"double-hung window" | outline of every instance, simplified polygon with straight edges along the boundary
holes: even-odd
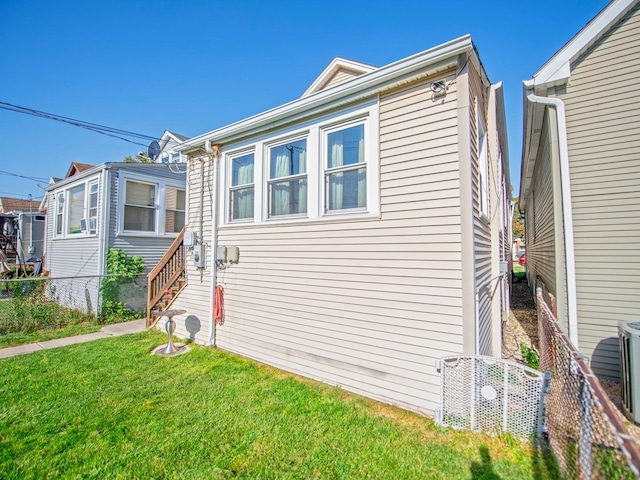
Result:
[[[290,215],[307,215],[307,138],[273,146],[268,149],[269,167],[268,195],[269,201],[268,213],[270,217]]]
[[[365,125],[361,123],[356,125],[326,131],[325,202],[325,212],[333,212],[347,210],[366,209],[366,173],[365,150]]]
[[[88,230],[89,234],[96,234],[97,230],[98,204],[98,194],[99,188],[97,182],[89,184],[89,194],[88,217]]]
[[[155,206],[156,190],[156,185],[129,180],[126,180],[125,187],[124,222],[124,230],[148,232],[155,232],[156,228],[156,210]]]
[[[254,154],[253,152],[231,158],[231,176],[229,221],[248,219],[253,219],[254,215]]]
[[[82,221],[84,217],[85,207],[85,184],[84,184],[71,188],[68,192],[67,200],[68,216],[67,227],[66,234],[77,234],[82,232]]]
[[[64,194],[65,193],[61,192],[56,195],[56,203],[57,201],[56,210],[56,235],[61,236],[63,233],[64,208]]]

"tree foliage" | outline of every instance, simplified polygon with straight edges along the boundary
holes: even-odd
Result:
[[[135,157],[129,156],[124,157],[123,161],[125,162],[123,163],[154,163],[152,159],[143,156],[139,154],[136,154]]]
[[[524,218],[521,218],[520,212],[519,212],[517,203],[519,198],[514,198],[513,200],[515,204],[513,216],[512,221],[512,229],[513,239],[518,238],[525,239],[525,229]]]
[[[134,256],[128,258],[123,250],[116,248],[110,248],[106,256],[107,270],[109,277],[103,279],[101,287],[102,307],[102,316],[107,323],[110,323],[140,316],[140,312],[128,310],[121,298],[121,290],[127,286],[133,287],[137,276],[143,272],[144,268],[144,259],[140,256]]]

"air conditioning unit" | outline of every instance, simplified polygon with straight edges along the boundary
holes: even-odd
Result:
[[[620,348],[621,380],[622,405],[624,413],[628,418],[636,423],[640,424],[640,322],[619,322],[618,325]]]

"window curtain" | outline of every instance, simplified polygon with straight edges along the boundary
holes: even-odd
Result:
[[[291,182],[273,183],[273,215],[283,215],[291,213],[290,207],[292,196],[292,189]],[[293,168],[294,155],[283,146],[276,149],[275,168],[273,172],[273,178],[287,177],[293,174],[294,166]]]
[[[250,218],[254,216],[254,192],[253,188],[239,189],[236,194],[237,202],[237,218]],[[246,185],[253,184],[254,180],[254,166],[253,161],[237,168],[237,185]]]
[[[344,165],[344,136],[342,131],[333,133],[330,137],[331,143],[329,148],[331,156],[328,167],[331,168],[339,167]],[[329,182],[330,187],[329,196],[329,204],[332,209],[343,209],[344,178],[345,180],[344,174],[336,174],[338,175],[333,175]]]

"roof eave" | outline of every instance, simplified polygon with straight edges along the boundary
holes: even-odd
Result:
[[[259,132],[292,121],[296,118],[316,114],[337,106],[369,97],[383,90],[408,81],[421,71],[427,69],[447,68],[457,63],[457,56],[473,49],[470,35],[466,35],[380,68],[343,84],[307,97],[301,98],[267,111],[213,131],[194,137],[175,149],[187,154],[203,147],[207,140],[217,144],[226,143],[236,138]]]

